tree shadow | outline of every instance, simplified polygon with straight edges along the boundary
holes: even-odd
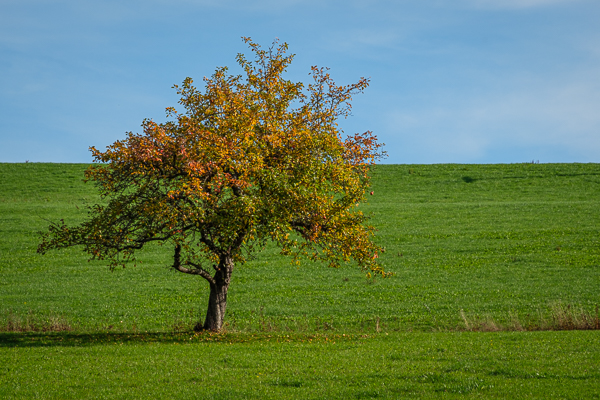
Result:
[[[190,331],[164,332],[123,332],[119,333],[101,332],[90,333],[58,332],[0,332],[0,348],[33,348],[56,347],[81,347],[103,345],[154,344],[225,343],[231,344],[236,343],[268,342],[329,343],[333,341],[347,341],[362,340],[371,336],[363,333],[349,333],[345,334],[329,332],[267,332],[205,331],[197,332]]]
[[[188,340],[192,337],[199,337],[192,331],[187,332],[177,332],[171,333],[159,332],[137,333],[83,333],[61,332],[4,332],[0,333],[0,348],[5,347],[13,348],[16,347],[82,347],[94,345],[111,344],[163,343],[179,343],[184,340]]]

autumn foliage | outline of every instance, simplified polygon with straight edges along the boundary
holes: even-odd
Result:
[[[136,253],[147,243],[157,241],[173,249],[173,268],[181,272],[200,276],[208,281],[211,291],[206,319],[197,329],[220,329],[224,318],[227,291],[234,265],[242,263],[271,241],[297,262],[302,258],[324,261],[334,268],[353,261],[369,275],[388,276],[378,262],[379,247],[373,243],[373,229],[357,206],[365,200],[371,166],[382,154],[381,145],[370,131],[345,137],[335,121],[350,114],[350,97],[369,86],[366,78],[347,86],[336,86],[325,68],[311,67],[312,82],[307,85],[283,79],[283,75],[294,55],[286,55],[287,45],[276,42],[266,50],[244,37],[256,58],[250,62],[240,53],[236,59],[246,75],[229,75],[227,68],[218,68],[211,78],[204,78],[204,90],[197,89],[189,77],[176,87],[184,113],[168,108],[169,122],[161,124],[145,119],[142,134],[129,133],[126,138],[111,145],[104,152],[91,147],[96,163],[88,168],[84,177],[98,186],[103,202],[90,208],[88,220],[73,228],[61,222],[51,224],[38,249],[41,254],[52,248],[82,245],[92,258],[108,260],[113,267],[134,260]]]

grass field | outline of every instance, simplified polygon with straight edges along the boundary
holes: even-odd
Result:
[[[599,337],[594,330],[561,332],[439,333],[396,333],[348,337],[330,334],[326,336],[242,334],[223,335],[190,340],[189,335],[152,335],[137,338],[117,335],[66,336],[58,340],[44,340],[40,335],[33,339],[25,335],[1,349],[2,375],[0,395],[3,399],[40,398],[130,398],[273,399],[290,398],[309,399],[412,398],[589,399],[600,398]]]
[[[379,242],[387,248],[381,260],[395,275],[392,279],[369,281],[352,266],[335,270],[306,262],[298,269],[271,248],[235,270],[229,297],[226,334],[193,336],[188,329],[205,310],[208,290],[203,280],[168,270],[172,251],[155,245],[143,255],[141,264],[110,272],[104,264],[87,261],[80,249],[69,249],[40,256],[35,253],[39,231],[46,229],[49,220],[79,221],[86,215],[83,206],[97,200],[93,186],[81,183],[83,165],[47,164],[0,164],[0,328],[0,398],[96,398],[110,397],[137,398],[150,394],[162,397],[227,398],[430,398],[478,397],[501,398],[600,398],[600,331],[522,331],[553,328],[592,327],[598,320],[600,272],[600,164],[386,165],[374,169],[373,194],[361,208],[372,215]],[[6,332],[10,326],[25,328],[72,328],[64,332]]]

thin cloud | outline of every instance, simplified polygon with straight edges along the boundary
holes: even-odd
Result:
[[[467,4],[477,8],[492,9],[520,9],[537,8],[558,5],[562,5],[579,3],[583,0],[467,0]]]
[[[600,85],[590,82],[600,82],[600,74],[594,70],[580,71],[569,79],[549,85],[547,81],[512,82],[513,89],[505,92],[470,98],[456,96],[454,103],[439,104],[410,111],[398,111],[392,114],[387,129],[397,132],[403,139],[402,146],[411,148],[417,153],[427,154],[425,158],[411,162],[477,162],[488,157],[498,148],[513,149],[516,155],[519,149],[542,149],[546,152],[568,154],[576,160],[595,161],[600,153],[600,115],[597,111],[600,107]],[[387,144],[393,142],[386,138]]]
[[[356,30],[345,31],[339,32],[327,40],[329,47],[340,51],[356,51],[361,48],[370,48],[393,47],[399,38],[398,34],[392,30],[354,29]]]
[[[313,4],[317,4],[317,0],[252,0],[248,1],[230,0],[153,0],[153,4],[184,6],[195,8],[198,7],[205,7],[227,9],[231,10],[258,11],[272,13],[290,9],[298,6],[309,7]]]

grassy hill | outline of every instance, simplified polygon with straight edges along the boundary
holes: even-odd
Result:
[[[203,280],[169,270],[173,250],[154,245],[144,253],[141,264],[110,272],[103,263],[89,262],[80,249],[56,251],[44,256],[36,255],[37,232],[47,229],[49,220],[80,221],[85,215],[85,206],[98,200],[93,186],[81,182],[84,164],[0,164],[0,325],[5,331],[11,327],[72,327],[65,333],[0,333],[0,397],[100,397],[136,397],[153,392],[168,396],[170,385],[176,385],[179,397],[224,398],[331,398],[488,396],[502,398],[520,384],[519,398],[577,398],[582,392],[600,397],[600,350],[598,332],[519,332],[477,333],[464,330],[527,330],[593,325],[598,318],[600,271],[600,164],[423,165],[384,165],[374,168],[373,194],[360,207],[372,215],[379,242],[387,248],[381,259],[388,269],[397,273],[392,279],[369,281],[352,265],[335,270],[305,261],[298,269],[271,247],[234,271],[226,319],[228,333],[214,336],[191,336],[188,330],[205,311],[208,289]]]
[[[508,165],[386,165],[375,167],[373,183],[374,194],[360,207],[373,215],[372,223],[379,229],[378,239],[387,249],[381,260],[396,275],[391,279],[368,282],[359,270],[350,266],[335,271],[306,261],[298,269],[273,249],[268,249],[248,264],[237,266],[231,285],[227,320],[230,328],[247,331],[268,329],[366,331],[374,328],[376,319],[389,330],[433,330],[464,326],[464,319],[489,320],[508,327],[513,322],[535,324],[554,309],[569,305],[593,313],[600,300],[597,287],[600,282],[600,166],[596,164],[516,164]],[[94,330],[107,326],[157,330],[171,329],[174,324],[190,324],[204,312],[209,289],[202,279],[170,271],[172,249],[155,246],[147,251],[140,264],[110,273],[102,262],[87,263],[87,256],[78,249],[54,252],[46,256],[36,255],[37,232],[47,228],[48,220],[75,222],[85,216],[84,206],[98,200],[93,186],[81,182],[84,165],[46,164],[0,164],[0,281],[3,313],[61,315],[74,326]]]

